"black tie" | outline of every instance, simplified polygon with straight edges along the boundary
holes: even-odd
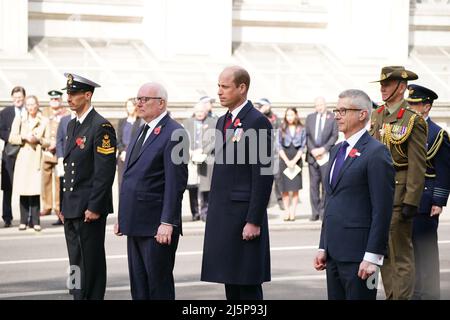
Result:
[[[137,158],[140,152],[142,146],[144,142],[149,126],[146,124],[145,124],[141,135],[139,139],[136,143],[133,149],[128,163],[130,164],[134,162]]]
[[[316,142],[316,146],[321,146],[322,144],[321,138],[322,134],[322,116],[323,115],[319,114],[319,120],[317,134]]]
[[[74,127],[74,131],[72,132],[74,132],[73,136],[75,136],[80,126],[81,125],[79,121],[77,120]]]

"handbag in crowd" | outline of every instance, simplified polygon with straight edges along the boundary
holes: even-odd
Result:
[[[22,146],[18,145],[7,143],[5,146],[4,150],[6,155],[10,157],[16,157],[21,147]]]

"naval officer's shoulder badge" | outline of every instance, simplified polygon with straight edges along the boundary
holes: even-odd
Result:
[[[110,138],[108,134],[104,134],[102,139],[102,143],[101,147],[99,146],[97,146],[97,152],[102,154],[107,155],[111,154],[115,152],[115,148],[111,146],[111,142]]]

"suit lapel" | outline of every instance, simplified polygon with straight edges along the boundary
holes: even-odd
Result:
[[[74,128],[76,119],[75,118],[71,120],[70,120],[67,126],[67,132],[66,136],[68,136],[69,138],[66,143],[65,150],[64,158],[66,158],[70,152],[75,146],[75,141]],[[69,132],[70,132],[70,136],[69,137]]]
[[[325,185],[328,190],[328,193],[332,193],[332,189],[330,183],[330,179],[331,169],[337,156],[337,153],[340,148],[340,145],[342,144],[338,144],[330,151],[330,155],[327,167]]]
[[[242,121],[245,117],[246,115],[253,107],[252,103],[249,100],[248,102],[241,110],[238,114],[237,116],[232,123],[231,128],[230,126],[229,130],[231,129],[234,131],[239,126],[235,125],[237,124],[236,120],[239,119],[239,120],[242,124]],[[225,145],[232,139],[233,135],[234,134],[228,134],[230,135],[226,135],[226,139],[224,141],[224,145]],[[222,122],[221,126],[222,130],[221,130],[223,133],[223,124],[225,116],[224,116],[221,122]]]
[[[348,155],[344,162],[343,166],[337,178],[335,188],[336,188],[339,183],[340,180],[343,176],[346,170],[350,167],[357,157],[358,156],[351,157]],[[367,131],[366,131],[353,148],[353,149],[357,149],[359,153],[363,152],[365,148],[365,144],[367,143],[369,139],[369,135]]]
[[[95,109],[92,109],[83,121],[76,132],[75,131],[75,124],[77,119],[75,118],[70,121],[68,125],[67,132],[71,132],[71,136],[69,140],[66,145],[66,150],[65,157],[67,157],[70,152],[77,146],[75,142],[76,142],[77,137],[83,137],[89,129],[91,125],[92,121],[91,120],[94,116],[96,112]]]
[[[134,135],[126,151],[125,167],[125,171],[127,171],[128,167],[129,159],[132,151],[139,137],[143,130],[143,125],[141,125],[137,131],[136,129],[137,134]]]
[[[159,127],[160,127],[159,131],[163,130],[164,127],[169,119],[169,115],[168,114],[162,118],[157,124],[155,128],[152,131],[149,136],[145,141],[141,148],[140,152],[136,159],[131,163],[129,163],[129,154],[127,153],[126,165],[126,169],[130,167],[140,158],[142,154],[149,145],[151,145],[160,134],[161,133],[155,134],[155,129]],[[140,134],[139,134],[134,141],[133,145],[133,149],[137,141]],[[142,133],[142,130],[138,131]]]
[[[150,135],[144,143],[141,149],[140,153],[138,157],[139,158],[143,152],[150,144],[154,142],[154,140],[158,137],[160,133],[156,134],[155,133],[155,129],[159,127],[160,127],[159,131],[163,130],[164,127],[169,119],[169,115],[167,114],[166,116],[162,118],[150,134]]]

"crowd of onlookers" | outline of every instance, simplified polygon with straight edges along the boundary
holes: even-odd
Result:
[[[23,87],[17,86],[11,91],[12,105],[5,107],[0,113],[0,131],[4,146],[2,154],[2,174],[1,185],[3,192],[3,205],[2,216],[5,228],[12,225],[13,215],[11,202],[14,194],[19,197],[20,217],[19,231],[32,228],[37,231],[41,230],[40,217],[60,212],[61,208],[62,181],[64,172],[63,161],[67,125],[73,115],[64,105],[62,92],[55,90],[49,91],[49,106],[41,106],[37,97],[33,95],[27,95]],[[303,124],[295,108],[287,108],[283,119],[279,117],[271,110],[271,102],[265,97],[254,102],[254,106],[267,117],[274,129],[275,162],[280,164],[276,169],[272,195],[273,202],[277,201],[280,209],[285,210],[284,221],[294,221],[299,200],[299,192],[302,188],[302,174],[304,154],[310,167],[311,192],[310,197],[312,209],[311,220],[317,220],[323,216],[323,190],[320,186],[324,174],[319,160],[337,140],[337,128],[334,123],[332,113],[326,111],[324,98],[317,98],[315,102],[317,112],[309,116]],[[214,161],[214,130],[218,116],[213,112],[214,98],[203,96],[193,107],[192,116],[181,121],[190,136],[190,153],[188,187],[190,207],[193,221],[206,219],[208,207],[208,200]],[[118,184],[120,189],[127,148],[132,138],[142,123],[138,117],[135,100],[131,98],[125,101],[126,117],[119,119],[116,129],[117,135],[117,158]],[[57,219],[54,225],[62,225],[61,221]],[[309,126],[310,120],[316,122]]]

